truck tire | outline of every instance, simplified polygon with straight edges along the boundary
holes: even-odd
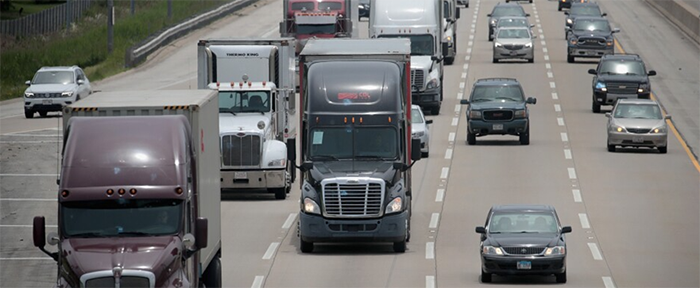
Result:
[[[467,132],[467,144],[470,145],[475,145],[476,143],[476,134],[472,133],[468,131]]]
[[[407,243],[406,239],[403,240],[398,242],[394,242],[393,244],[393,248],[394,252],[399,253],[404,253],[406,250]]]
[[[274,193],[275,197],[275,199],[282,200],[286,199],[287,193],[287,188],[285,187],[281,187],[283,188],[270,188],[269,191]]]
[[[301,236],[300,238],[300,249],[302,253],[309,253],[313,252],[314,246],[313,242],[308,242],[301,239]]]
[[[441,106],[439,103],[438,106],[434,106],[430,108],[431,114],[432,115],[439,115],[440,110]]]
[[[455,57],[446,57],[445,60],[445,64],[448,65],[452,65],[454,63]]]
[[[222,287],[222,282],[221,261],[218,255],[214,257],[209,265],[202,275],[202,281],[207,288],[213,287],[217,288]]]
[[[25,118],[29,119],[33,118],[34,114],[34,111],[25,108],[24,111]]]
[[[530,140],[529,127],[528,127],[527,131],[520,134],[519,137],[519,141],[521,145],[528,145],[530,144]]]
[[[575,61],[574,56],[570,55],[567,55],[567,62],[570,63],[574,63]]]

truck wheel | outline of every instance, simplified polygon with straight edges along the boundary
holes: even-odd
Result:
[[[557,284],[558,283],[565,283],[567,282],[567,278],[566,271],[564,273],[556,274],[555,275]]]
[[[488,273],[487,273],[482,269],[481,275],[481,279],[482,283],[490,283],[492,280],[492,274]]]
[[[301,252],[305,253],[309,253],[313,252],[314,246],[313,242],[308,242],[300,239],[300,248]]]
[[[393,244],[393,248],[394,252],[399,253],[404,253],[406,250],[407,243],[406,239],[403,240],[398,242],[394,242]]]
[[[601,111],[601,105],[595,102],[595,99],[592,103],[592,112],[595,113],[600,113]]]
[[[25,118],[29,119],[33,118],[34,114],[34,111],[33,111],[29,109],[25,108],[24,111]]]
[[[520,134],[519,137],[519,141],[521,145],[529,145],[530,143],[530,138],[529,129],[529,125],[527,128],[527,131]]]
[[[222,287],[222,281],[221,262],[220,258],[217,254],[217,256],[213,258],[209,265],[202,275],[202,281],[207,288],[212,287]]]
[[[467,144],[470,145],[475,145],[476,143],[476,134],[472,133],[468,131],[467,134]]]
[[[40,118],[41,117],[46,117],[48,112],[46,111],[39,111]]]
[[[570,63],[574,63],[575,61],[574,56],[570,55],[567,55],[567,62]]]
[[[270,188],[269,190],[275,194],[275,199],[282,200],[286,199],[287,193],[287,188],[283,187],[284,188]]]

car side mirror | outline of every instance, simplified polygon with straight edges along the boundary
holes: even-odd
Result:
[[[460,104],[465,105],[466,105],[470,104],[469,100],[465,99],[461,99],[463,100],[460,100]]]
[[[421,159],[420,140],[421,139],[412,139],[411,142],[411,160],[413,161],[417,161]]]
[[[529,104],[534,104],[532,105],[536,104],[537,101],[536,98],[532,97],[528,97],[526,100],[526,103]]]
[[[597,75],[597,71],[596,70],[591,68],[591,69],[588,70],[588,74],[595,75]]]
[[[487,17],[491,17],[493,15],[491,14],[487,14]]]
[[[672,119],[671,115],[668,115],[668,114],[664,117],[666,121],[667,120],[672,120]]]
[[[475,229],[475,232],[481,234],[485,234],[486,232],[485,227],[479,226],[478,225]]]
[[[525,14],[526,17],[530,17],[530,14],[528,13]]]
[[[432,124],[433,122],[433,120],[426,120],[426,124]]]
[[[564,14],[566,15],[570,15],[570,12],[569,11],[565,11]]]
[[[657,75],[657,72],[654,70],[649,70],[647,74],[649,76],[653,76]]]
[[[605,117],[610,118],[611,117],[611,113],[610,112],[606,112],[605,115]]]
[[[537,35],[533,34],[532,37],[532,39],[536,39],[537,37]]]
[[[35,247],[43,248],[44,247],[46,243],[45,232],[45,218],[42,216],[35,216],[33,220],[33,243]]]
[[[302,172],[306,172],[312,169],[313,167],[313,162],[308,161],[301,163],[300,169]]]
[[[534,24],[530,24],[530,28],[534,28],[536,26]]]
[[[202,249],[207,247],[208,243],[208,222],[207,218],[202,217],[198,217],[195,222],[195,242],[194,244],[196,245],[197,249]]]
[[[601,17],[603,17],[607,16],[607,13],[603,13],[602,12]]]
[[[621,31],[620,28],[614,28],[612,31],[612,33],[619,33]]]
[[[27,80],[25,83],[26,86],[30,86],[31,84],[31,80]]]
[[[565,226],[563,227],[562,228],[561,232],[562,234],[567,233],[571,233],[572,231],[572,230],[571,226]]]
[[[80,79],[75,82],[79,85],[82,85],[86,82],[84,80]]]

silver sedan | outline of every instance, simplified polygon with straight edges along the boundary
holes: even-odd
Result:
[[[668,128],[666,120],[672,119],[670,115],[663,116],[659,104],[655,101],[647,99],[619,99],[611,112],[605,114],[609,118],[607,126],[607,145],[608,151],[612,152],[616,151],[616,146],[627,147],[646,147],[657,148],[660,153],[667,153],[667,148]]]
[[[503,27],[494,32],[495,36],[493,44],[493,63],[497,63],[502,59],[526,59],[530,63],[534,63],[534,48],[535,44],[533,40],[537,36],[532,34],[530,28],[520,27]]]
[[[412,138],[416,139],[420,139],[422,156],[427,158],[429,155],[429,150],[430,136],[429,125],[434,121],[425,119],[424,115],[419,105],[412,105],[411,124],[412,122]]]

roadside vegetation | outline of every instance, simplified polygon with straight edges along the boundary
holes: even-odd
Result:
[[[49,1],[27,0],[0,0],[0,20],[11,20],[23,17],[24,16],[42,11],[64,3],[66,1]]]
[[[113,51],[108,54],[107,39],[107,12],[106,1],[96,1],[78,22],[72,24],[70,28],[55,33],[19,39],[2,34],[0,56],[0,101],[20,97],[26,88],[24,82],[31,79],[36,71],[43,66],[67,66],[78,65],[84,69],[90,81],[97,81],[124,71],[124,61],[126,50],[133,45],[138,43],[157,32],[191,17],[221,5],[227,1],[172,0],[172,19],[167,18],[167,1],[149,1],[137,0],[135,14],[131,16],[130,1],[114,1],[116,14],[114,30]]]

